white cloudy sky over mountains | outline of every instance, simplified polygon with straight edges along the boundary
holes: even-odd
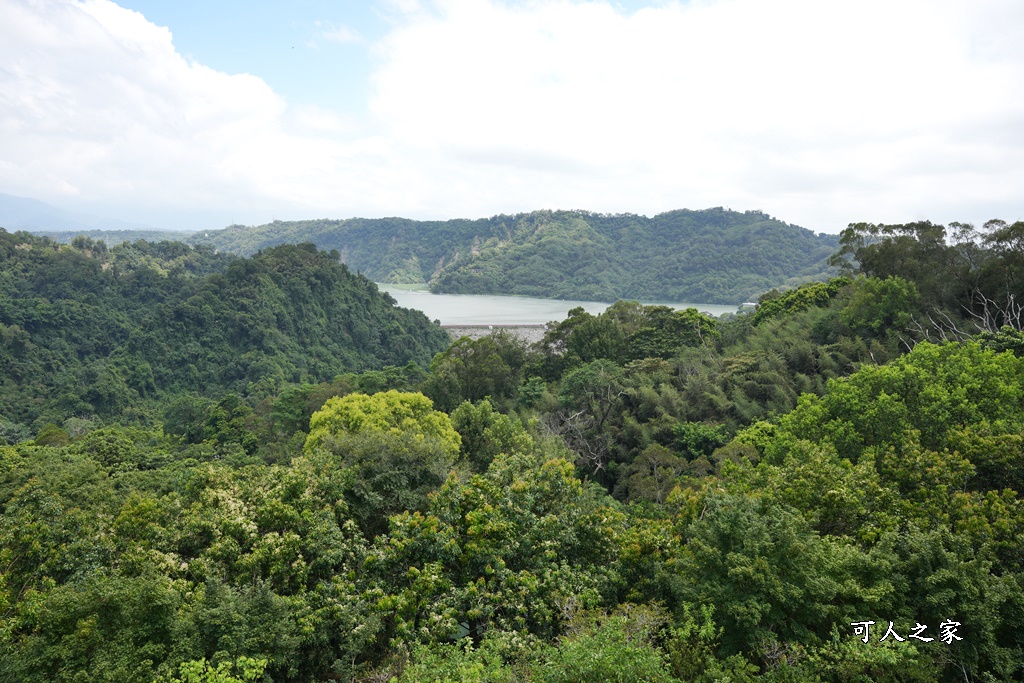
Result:
[[[814,230],[836,232],[851,221],[899,222],[927,218],[938,222],[1024,219],[1024,4],[1014,0],[701,0],[655,3],[469,0],[352,2],[251,0],[213,3],[86,0],[0,0],[0,192],[170,228],[207,228],[294,218],[402,215],[417,218],[478,217],[545,207],[652,214],[676,208],[758,209]]]

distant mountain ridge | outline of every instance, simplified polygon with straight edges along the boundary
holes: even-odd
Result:
[[[145,231],[154,229],[145,225],[69,211],[35,199],[0,193],[0,226],[11,232],[22,230],[33,232],[46,232],[47,236],[65,231],[87,231],[100,230]]]
[[[282,243],[313,242],[319,249],[336,250],[349,267],[378,282],[425,283],[436,293],[508,294],[555,298],[602,300],[630,299],[732,304],[746,301],[771,288],[830,276],[827,258],[839,248],[838,236],[821,234],[777,220],[760,211],[735,212],[718,207],[701,211],[677,210],[650,217],[632,214],[601,214],[584,211],[542,211],[472,220],[418,221],[402,218],[284,221],[252,227],[234,225],[222,230],[197,232],[188,241],[243,255]]]

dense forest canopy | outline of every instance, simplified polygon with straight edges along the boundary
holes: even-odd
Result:
[[[733,304],[744,302],[771,288],[812,279],[825,279],[831,271],[826,261],[838,245],[835,235],[819,235],[752,210],[744,213],[719,208],[702,211],[678,210],[649,217],[632,214],[600,214],[583,211],[544,211],[474,220],[419,221],[397,218],[276,222],[262,226],[236,226],[192,235],[193,242],[244,255],[277,243],[310,241],[322,249],[337,249],[348,266],[379,282],[428,283],[434,293],[509,294],[568,299],[610,301],[625,299]]]
[[[0,417],[9,425],[35,426],[76,416],[96,416],[101,419],[146,419],[146,406],[159,406],[163,398],[187,394],[216,398],[228,392],[255,396],[271,394],[286,384],[328,380],[346,371],[378,370],[386,365],[428,364],[432,355],[446,346],[447,335],[418,312],[395,308],[389,296],[378,292],[376,286],[310,245],[272,247],[246,259],[214,253],[212,249],[169,242],[152,244],[142,241],[112,246],[81,236],[66,246],[30,234],[0,232],[0,361],[4,383],[0,395]]]
[[[4,415],[0,470],[0,680],[198,683],[358,681],[436,682],[979,682],[1024,680],[1024,338],[1020,315],[1023,224],[990,223],[979,231],[964,225],[852,225],[832,261],[844,276],[763,295],[754,313],[719,317],[620,300],[598,316],[576,308],[532,346],[505,332],[443,344],[423,319],[395,310],[365,281],[310,244],[267,249],[244,261],[181,245],[136,243],[110,249],[84,239],[69,248],[25,235],[3,235]],[[327,321],[340,305],[344,323]]]

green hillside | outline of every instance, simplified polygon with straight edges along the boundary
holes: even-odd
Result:
[[[447,344],[448,336],[421,313],[394,307],[392,299],[312,245],[288,245],[265,250],[247,259],[216,254],[210,249],[169,242],[127,244],[109,249],[84,237],[67,246],[22,232],[13,234],[0,230],[0,367],[3,373],[0,416],[16,424],[32,424],[43,418],[54,423],[75,415],[138,419],[145,402],[185,392],[214,396],[230,391],[244,395],[272,391],[285,382],[324,381],[346,371],[374,369],[416,361],[424,365]]]
[[[191,241],[244,255],[274,244],[309,241],[322,249],[337,250],[343,262],[375,281],[401,283],[427,282],[435,293],[506,294],[613,301],[617,299],[666,300],[732,304],[748,300],[773,287],[828,276],[827,258],[838,246],[837,236],[821,235],[781,222],[755,210],[742,213],[717,208],[700,211],[678,210],[650,217],[628,214],[599,214],[582,211],[544,211],[474,220],[419,221],[397,218],[279,222],[257,227],[236,226],[194,235]]]

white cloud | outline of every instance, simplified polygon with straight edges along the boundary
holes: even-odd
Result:
[[[667,5],[626,16],[601,3],[556,2],[507,5],[476,0],[440,2],[441,13],[395,31],[383,46],[374,108],[404,143],[518,171],[532,157],[539,175],[563,168],[568,176],[553,184],[539,177],[532,203],[575,204],[599,209],[655,211],[680,206],[726,205],[763,208],[790,220],[835,230],[850,220],[911,218],[920,212],[949,210],[990,192],[993,200],[1009,199],[1022,178],[1021,146],[1006,147],[1006,132],[1019,131],[1024,123],[1020,54],[1013,52],[1022,22],[996,24],[985,21],[988,10],[1009,12],[1010,4],[902,1],[734,0]],[[949,154],[957,159],[957,168],[940,170],[935,161]],[[993,136],[988,127],[995,113],[1001,118],[1002,140]],[[978,46],[1001,45],[997,61]],[[1007,173],[1013,177],[1009,183],[991,182]],[[965,16],[975,22],[972,31],[965,31]]]
[[[331,42],[342,43],[360,43],[364,42],[364,38],[356,31],[350,27],[345,25],[337,25],[331,22],[317,20],[315,24],[316,29],[315,33],[317,37]]]
[[[0,38],[1,90],[4,156],[24,167],[20,175],[14,168],[0,176],[3,186],[53,198],[55,192],[75,196],[146,196],[151,200],[188,201],[223,192],[232,184],[209,170],[230,164],[234,151],[268,126],[286,106],[262,81],[249,75],[227,76],[200,65],[187,63],[173,48],[170,32],[146,22],[142,16],[101,0],[88,0],[82,3],[43,0],[31,2],[5,2]]]
[[[1024,104],[1023,12],[1014,0],[693,0],[624,13],[605,2],[462,0],[388,0],[393,29],[374,49],[370,115],[290,106],[256,76],[219,73],[176,53],[170,32],[106,0],[0,0],[0,191],[52,200],[70,197],[163,210],[175,207],[273,212],[279,217],[385,215],[444,218],[551,207],[647,213],[718,205],[763,209],[785,220],[832,231],[854,220],[899,221],[925,217],[944,221],[1024,218]],[[322,24],[321,38],[359,39],[350,29]]]
[[[254,220],[289,214],[298,217],[330,207],[343,211],[349,197],[374,196],[365,179],[380,175],[363,171],[363,166],[387,167],[387,147],[349,140],[359,126],[350,116],[309,106],[290,107],[260,79],[248,74],[228,75],[184,59],[173,46],[170,32],[106,0],[1,0],[0,37],[0,188],[6,192],[61,203],[75,203],[131,210],[133,217],[150,212],[153,224],[162,224],[158,217],[170,211],[197,214],[227,211]]]

